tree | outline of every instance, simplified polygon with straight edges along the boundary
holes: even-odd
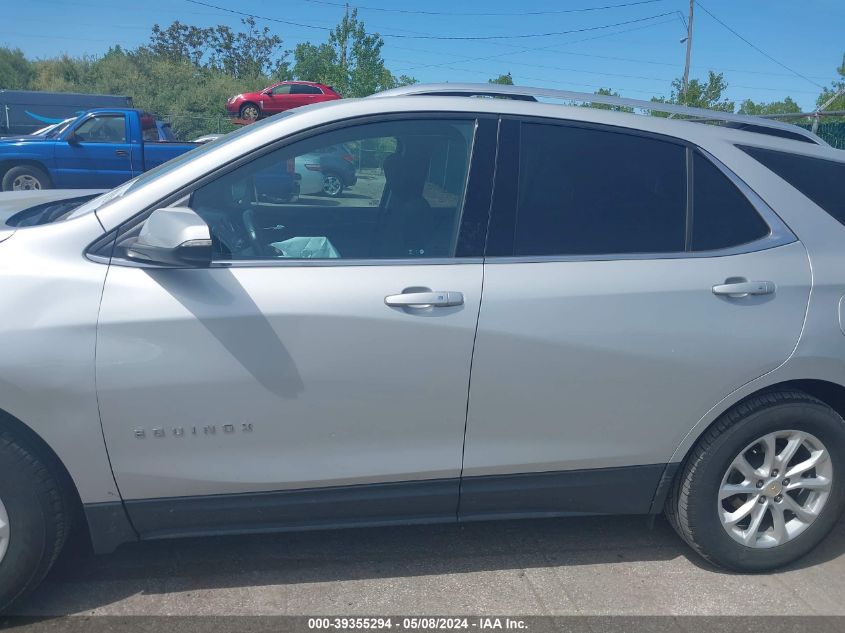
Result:
[[[842,65],[837,68],[838,78],[832,82],[830,87],[824,89],[817,99],[817,107],[823,107],[829,100],[834,99],[824,108],[827,110],[845,110],[845,80],[845,54],[843,54]],[[835,98],[834,97],[838,93],[842,93]]]
[[[696,79],[690,80],[686,96],[682,96],[683,78],[678,78],[672,81],[672,91],[669,98],[661,97],[652,97],[653,102],[677,104],[728,112],[733,112],[735,108],[734,102],[723,99],[723,94],[728,86],[722,73],[716,73],[709,70],[706,82]],[[669,116],[655,111],[655,116]]]
[[[240,20],[247,30],[235,32],[228,25],[221,25],[211,28],[202,28],[175,21],[164,30],[155,23],[150,39],[150,43],[145,49],[153,55],[175,62],[186,61],[196,66],[214,69],[238,78],[255,78],[268,75],[280,80],[290,78],[286,57],[288,52],[282,50],[283,39],[270,33],[269,27],[258,28],[255,19],[251,16]]]
[[[489,79],[488,82],[489,84],[514,85],[513,79],[511,73],[509,72],[506,74],[500,74],[498,77]]]
[[[738,111],[740,114],[753,115],[785,114],[790,113],[797,113],[801,112],[800,106],[790,97],[786,97],[784,100],[766,103],[765,102],[757,103],[747,99],[742,102]]]
[[[633,108],[625,106],[616,106],[607,104],[592,102],[587,102],[582,104],[582,106],[615,111],[633,113]],[[619,97],[620,95],[609,88],[600,88],[594,93],[597,95]]]
[[[25,89],[29,88],[31,83],[36,76],[36,72],[31,62],[27,60],[20,48],[12,49],[4,47],[0,47],[0,89]]]
[[[294,51],[293,75],[298,79],[318,82],[330,85],[347,97],[362,97],[385,89],[416,82],[412,77],[404,76],[397,78],[386,68],[381,52],[384,42],[378,33],[368,34],[364,24],[357,16],[357,8],[344,15],[341,21],[331,32],[327,42],[322,44],[300,43]]]

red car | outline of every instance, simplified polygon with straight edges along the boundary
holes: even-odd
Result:
[[[287,81],[274,84],[260,91],[240,94],[228,99],[226,107],[228,112],[238,118],[248,120],[254,120],[304,105],[326,101],[340,99],[341,95],[330,86],[312,82],[298,81]]]

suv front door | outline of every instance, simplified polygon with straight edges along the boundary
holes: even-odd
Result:
[[[762,200],[707,155],[672,139],[609,128],[505,120],[501,133],[495,197],[485,268],[484,293],[473,362],[460,515],[472,518],[507,511],[525,514],[568,513],[647,513],[665,468],[679,444],[701,418],[731,392],[785,362],[797,343],[808,302],[811,280],[807,252]],[[770,282],[759,294],[730,293],[730,285],[745,282]]]
[[[211,226],[216,262],[208,269],[141,268],[115,257],[106,280],[98,328],[97,381],[103,426],[117,482],[136,528],[143,534],[251,525],[269,527],[400,521],[410,516],[455,520],[471,357],[481,291],[481,258],[495,148],[495,121],[432,118],[387,120],[319,134],[271,152],[220,175],[190,193],[189,205]],[[282,179],[297,156],[342,143],[356,147],[362,183],[353,196],[332,199],[317,196],[292,203],[264,194],[256,187],[276,171]]]

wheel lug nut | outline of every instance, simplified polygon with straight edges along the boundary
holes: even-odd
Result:
[[[773,469],[775,470],[772,470],[771,475],[772,477],[776,477],[778,475],[779,471],[777,469]]]
[[[789,478],[785,478],[783,481],[783,484],[784,486],[789,485],[790,481],[790,479]]]
[[[779,494],[774,498],[775,502],[781,502],[783,498],[782,495]]]
[[[763,481],[758,481],[756,484],[756,486],[758,489],[763,487],[764,483]]]
[[[766,497],[762,496],[760,496],[758,502],[758,503],[763,504],[767,503],[766,502]]]

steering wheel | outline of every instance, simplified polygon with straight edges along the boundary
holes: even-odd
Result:
[[[254,212],[252,208],[248,208],[242,212],[242,221],[248,238],[253,248],[254,254],[263,256],[267,255],[266,245],[260,240],[258,234],[254,219]]]

